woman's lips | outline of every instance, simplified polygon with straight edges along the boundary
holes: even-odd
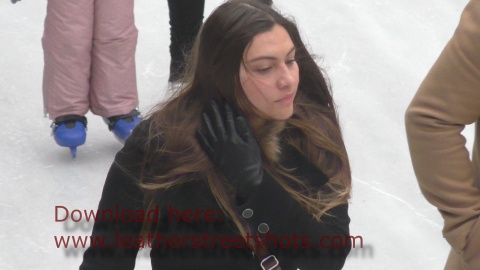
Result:
[[[288,104],[292,103],[295,96],[294,94],[290,94],[276,101],[277,103]]]

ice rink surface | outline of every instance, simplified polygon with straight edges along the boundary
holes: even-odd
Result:
[[[454,31],[467,0],[434,0],[321,0],[274,0],[275,6],[296,19],[304,39],[330,78],[353,171],[353,192],[350,206],[351,234],[363,237],[363,248],[353,248],[344,268],[348,270],[415,270],[443,269],[449,249],[441,234],[443,222],[437,210],[426,202],[419,189],[411,166],[404,128],[404,112],[420,83]],[[88,114],[89,121],[87,143],[78,149],[78,158],[73,162],[67,149],[57,146],[50,134],[50,120],[43,117],[42,86],[43,55],[41,40],[47,0],[24,0],[14,5],[5,0],[0,3],[0,112],[2,117],[0,131],[0,270],[42,269],[78,269],[84,249],[56,247],[55,236],[86,236],[91,234],[92,223],[55,222],[55,206],[63,206],[69,209],[96,209],[106,175],[116,153],[122,146],[110,133],[100,117]],[[135,14],[139,37],[136,58],[141,111],[145,112],[166,95],[169,62],[169,33],[167,1],[136,0]],[[137,255],[137,269],[151,269],[147,249]],[[206,0],[205,17],[223,1]],[[464,133],[470,146],[473,136],[473,127],[467,127]]]

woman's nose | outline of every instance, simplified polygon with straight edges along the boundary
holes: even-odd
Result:
[[[295,81],[296,75],[295,77],[294,71],[287,66],[285,65],[283,65],[280,69],[279,74],[278,85],[280,89],[288,89]]]

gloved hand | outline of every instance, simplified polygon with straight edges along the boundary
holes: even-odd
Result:
[[[259,146],[250,129],[244,117],[236,115],[231,106],[226,101],[223,110],[220,110],[216,102],[211,101],[212,111],[211,115],[204,112],[202,115],[202,122],[205,128],[205,133],[199,130],[196,134],[197,139],[204,150],[216,166],[233,185],[237,190],[238,200],[242,201],[248,198],[262,182],[263,174],[262,160]]]
[[[17,2],[22,0],[11,0],[11,2],[14,4]]]

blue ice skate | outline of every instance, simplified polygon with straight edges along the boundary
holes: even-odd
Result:
[[[125,143],[126,139],[131,135],[133,129],[140,123],[142,119],[138,110],[134,109],[133,111],[128,114],[124,115],[120,115],[107,118],[104,118],[105,123],[107,123],[109,130],[113,132],[114,136],[122,143]]]
[[[58,145],[65,147],[69,147],[71,152],[72,157],[75,158],[77,151],[77,147],[84,144],[86,140],[86,136],[87,118],[83,116],[77,115],[64,115],[56,118],[51,126],[54,139]]]

